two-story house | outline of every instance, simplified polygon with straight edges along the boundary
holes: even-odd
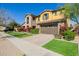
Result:
[[[29,27],[30,28],[36,28],[36,19],[35,21],[36,16],[32,14],[28,14],[26,15],[25,16],[25,21],[23,25],[21,25],[25,28]]]
[[[69,19],[64,15],[65,11],[63,7],[62,9],[54,10],[46,10],[41,13],[39,14],[41,15],[35,16],[33,14],[29,14],[25,16],[25,23],[23,25],[26,29],[28,25],[30,27],[32,28],[36,28],[34,27],[39,28],[39,33],[50,34],[59,34],[60,32],[61,26],[62,28],[65,27],[70,27],[70,19]]]
[[[67,18],[64,14],[65,11],[63,7],[62,9],[56,10],[46,10],[41,13],[36,19],[36,24],[40,26],[39,28],[40,32],[39,30],[40,33],[51,34],[59,34],[60,32],[60,27],[62,26],[63,27],[67,27],[65,26],[70,27],[70,19]]]

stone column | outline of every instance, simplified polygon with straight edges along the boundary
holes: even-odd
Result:
[[[67,26],[70,27],[70,18],[67,18]]]
[[[58,23],[58,34],[60,34],[60,23]]]

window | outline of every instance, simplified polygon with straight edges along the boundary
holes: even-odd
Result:
[[[62,13],[66,12],[64,11],[66,10],[62,10]]]
[[[61,9],[60,14],[64,14],[64,11],[62,10]]]
[[[61,9],[60,14],[62,14],[62,10]]]
[[[56,14],[56,12],[51,13],[55,16]]]
[[[29,17],[27,17],[27,25],[29,22]]]
[[[33,17],[34,22],[35,21],[35,17]]]
[[[39,17],[38,20],[39,21],[40,21]]]
[[[43,20],[47,20],[49,16],[48,14],[44,14],[43,19]]]
[[[52,25],[52,26],[57,27],[58,23],[57,22],[53,22]]]
[[[61,11],[57,11],[57,15],[61,14]]]

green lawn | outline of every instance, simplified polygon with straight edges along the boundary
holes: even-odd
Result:
[[[21,38],[25,37],[32,36],[32,34],[30,34],[22,32],[14,32],[10,31],[12,32],[8,32],[6,33],[16,37]]]
[[[48,49],[52,51],[54,51],[63,55],[68,56],[74,56],[78,55],[78,44],[69,42],[59,40],[55,40],[55,39],[51,41],[44,45],[43,47]]]

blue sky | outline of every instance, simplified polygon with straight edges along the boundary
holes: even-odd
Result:
[[[31,13],[35,15],[39,15],[40,13],[46,9],[48,9],[53,10],[58,9],[59,6],[63,6],[65,4],[57,3],[50,3],[52,4],[48,3],[3,3],[1,4],[0,2],[0,9],[5,9],[10,16],[14,19],[15,19],[15,21],[21,24],[24,22],[24,16],[29,13]]]

